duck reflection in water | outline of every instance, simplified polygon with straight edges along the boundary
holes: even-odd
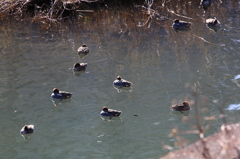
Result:
[[[80,75],[85,73],[85,71],[73,71],[73,74],[76,76],[80,76]]]
[[[173,115],[179,115],[188,116],[190,111],[171,111],[170,114]]]
[[[72,102],[72,100],[70,99],[63,99],[65,100],[60,99],[56,99],[52,98],[51,101],[52,101],[54,106],[56,107],[64,104]]]
[[[133,91],[132,87],[124,87],[114,86],[116,85],[112,86],[115,88],[113,89],[116,89],[118,93],[125,92],[132,92]]]

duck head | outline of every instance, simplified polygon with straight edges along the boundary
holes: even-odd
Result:
[[[117,80],[119,80],[120,82],[121,78],[120,76],[119,76],[117,76]]]
[[[25,133],[33,133],[34,129],[34,125],[25,125],[24,128]]]
[[[218,24],[218,21],[215,17],[214,24],[214,25]]]
[[[185,101],[182,103],[184,104],[182,105],[188,109],[190,109],[189,103],[186,101]]]
[[[86,44],[82,44],[82,47],[87,47],[87,45]]]
[[[179,21],[180,20],[176,19],[175,18],[174,23],[179,23]]]
[[[59,94],[59,90],[56,88],[54,88],[53,91],[54,94]]]
[[[24,126],[24,131],[28,132],[32,129],[30,127],[29,129],[27,125]]]
[[[74,68],[80,67],[80,63],[75,63],[74,66]]]
[[[108,109],[105,105],[102,110],[105,112],[108,112]]]

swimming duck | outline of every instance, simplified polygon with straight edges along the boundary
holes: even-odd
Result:
[[[113,83],[115,86],[122,87],[129,87],[133,84],[132,83],[124,79],[122,79],[119,75],[116,80],[115,79]]]
[[[191,22],[179,21],[181,20],[175,19],[173,24],[172,25],[173,28],[178,30],[181,29],[186,29],[187,28],[188,30],[191,25]]]
[[[207,10],[207,8],[211,6],[212,2],[211,0],[201,0],[200,5],[202,5],[203,9],[206,10]]]
[[[220,26],[220,22],[215,18],[217,17],[213,18],[206,19],[206,23],[208,27],[216,27]]]
[[[178,111],[185,111],[190,110],[190,107],[188,102],[186,100],[185,103],[184,101],[182,105],[175,105],[171,106],[172,109]]]
[[[101,116],[110,117],[111,118],[112,117],[116,117],[120,116],[121,112],[121,111],[110,109],[108,109],[105,105],[100,113]]]
[[[24,125],[24,126],[20,131],[21,134],[29,134],[34,132],[34,125]]]
[[[64,99],[68,99],[72,97],[71,96],[74,94],[67,92],[63,91],[59,91],[56,87],[55,89],[54,87],[53,92],[51,95],[51,97],[57,99],[62,99],[60,100]]]
[[[87,63],[75,63],[73,67],[73,70],[76,71],[85,71],[87,66]]]
[[[86,53],[84,54],[89,53],[89,49],[86,44],[84,44],[78,48],[78,54],[84,53]]]

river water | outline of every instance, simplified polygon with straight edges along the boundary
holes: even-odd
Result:
[[[218,131],[223,122],[222,118],[213,118],[222,113],[218,110],[223,110],[228,124],[238,122],[240,105],[238,75],[240,75],[239,54],[240,38],[240,14],[239,2],[219,1],[214,3],[210,10],[205,11],[196,3],[187,2],[186,4],[169,6],[167,11],[163,12],[164,17],[154,16],[145,24],[149,18],[136,8],[132,10],[121,10],[97,11],[93,13],[81,13],[78,21],[73,20],[65,23],[50,24],[43,22],[36,23],[16,21],[12,19],[0,25],[0,97],[1,105],[0,126],[1,130],[0,143],[0,158],[11,159],[33,158],[38,159],[80,159],[132,159],[149,158],[154,159],[163,156],[170,151],[164,148],[168,145],[175,149],[198,140],[198,135],[181,133],[176,136],[168,135],[175,130],[182,132],[189,130],[196,130],[196,116],[200,118],[200,124],[204,127],[211,127],[206,131],[205,137]],[[171,28],[172,21],[164,18],[173,19],[177,18],[192,22],[191,31],[177,32]],[[53,87],[74,93],[71,100],[61,101],[52,101],[50,97]],[[99,114],[103,106],[123,111],[119,119],[103,120]],[[169,107],[173,104],[179,104],[186,100],[190,101],[192,107],[188,114],[172,112]],[[118,75],[134,84],[130,90],[119,90],[113,87],[112,83]],[[216,32],[206,27],[204,20],[209,17],[217,17],[221,23],[221,27]],[[89,63],[86,71],[79,74],[72,73],[72,65],[77,62],[84,62]],[[26,124],[35,124],[35,131],[32,135],[23,137],[18,131]],[[83,43],[87,44],[90,50],[89,54],[83,57],[78,57],[77,50]],[[154,4],[152,9],[161,12]],[[214,120],[205,120],[207,116]],[[194,114],[198,108],[198,115]],[[192,93],[196,90],[196,95]]]

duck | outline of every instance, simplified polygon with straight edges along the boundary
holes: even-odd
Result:
[[[207,8],[211,6],[212,2],[211,0],[201,0],[200,5],[202,5],[203,9],[206,10],[207,10]]]
[[[115,79],[113,83],[115,86],[122,87],[129,87],[133,84],[132,83],[126,80],[121,78],[120,76],[117,76],[116,81]]]
[[[119,117],[122,112],[117,110],[110,109],[105,106],[104,106],[101,112],[100,111],[100,115],[106,117],[110,117],[111,120],[111,117]]]
[[[87,66],[87,63],[75,63],[73,66],[73,70],[76,71],[85,71]]]
[[[220,26],[220,22],[218,21],[216,17],[214,18],[212,18],[206,19],[206,23],[208,27],[216,27]]]
[[[81,44],[83,45],[79,47],[78,50],[78,54],[84,53],[85,54],[89,53],[89,49],[86,44]]]
[[[175,104],[177,105],[172,105],[171,108],[176,111],[185,111],[190,110],[190,107],[188,102],[186,101],[184,101],[183,104],[179,105]]]
[[[34,125],[24,125],[22,129],[20,131],[21,134],[30,134],[34,132]]]
[[[57,99],[62,99],[60,100],[65,99],[67,99],[72,98],[70,97],[74,94],[67,92],[63,91],[59,91],[59,89],[55,88],[53,90],[53,94],[52,92],[51,97]]]
[[[191,25],[191,22],[179,21],[181,20],[176,19],[172,22],[174,22],[172,25],[173,28],[178,30],[181,29],[187,29],[185,28],[189,29]]]

